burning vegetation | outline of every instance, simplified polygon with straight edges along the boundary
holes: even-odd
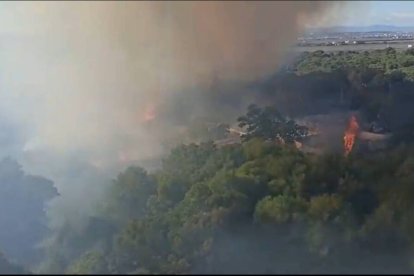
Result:
[[[156,112],[155,107],[153,104],[150,104],[146,106],[143,116],[143,121],[145,122],[149,122],[154,120],[156,116]]]
[[[352,150],[354,146],[356,137],[358,133],[359,129],[359,125],[356,117],[353,114],[349,120],[348,126],[345,132],[344,139],[344,153],[347,157]]]
[[[11,78],[3,78],[2,113],[0,119],[2,152],[12,152],[35,172],[43,172],[56,180],[56,188],[52,181],[24,173],[18,164],[0,160],[0,249],[12,258],[45,274],[167,274],[356,273],[394,273],[413,272],[414,220],[413,188],[409,185],[414,179],[414,144],[346,158],[355,146],[356,136],[359,144],[380,142],[385,144],[389,136],[361,131],[368,123],[363,118],[382,118],[394,132],[401,120],[411,123],[414,82],[406,80],[398,69],[410,69],[413,53],[401,54],[388,47],[382,54],[377,52],[305,53],[299,64],[273,73],[305,23],[308,14],[320,19],[316,2],[287,4],[250,3],[236,4],[212,2],[205,4],[136,4],[114,3],[108,6],[81,6],[77,10],[57,4],[25,14],[24,9],[12,7],[7,13],[17,10],[17,34],[7,26],[4,46],[2,64]],[[226,125],[250,102],[271,105],[264,108],[250,106],[246,115],[238,118],[240,130]],[[290,118],[315,115],[320,124],[310,128]],[[0,252],[0,274],[13,272]],[[409,143],[414,136],[408,128],[402,135]],[[39,140],[45,143],[38,149],[25,149]],[[215,74],[221,78],[210,87],[210,77]],[[335,148],[334,154],[325,154],[325,148]],[[29,101],[16,98],[16,90]],[[70,106],[85,108],[84,113]]]

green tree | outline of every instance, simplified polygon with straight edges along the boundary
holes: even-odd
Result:
[[[265,223],[284,223],[293,222],[302,219],[304,213],[307,208],[307,205],[305,201],[301,199],[282,195],[274,197],[268,196],[257,203],[255,214],[256,219],[260,222]]]
[[[239,127],[243,128],[246,127],[247,134],[243,135],[242,137],[245,141],[254,137],[259,137],[264,139],[274,141],[272,140],[280,139],[286,143],[290,144],[297,140],[301,140],[307,133],[306,127],[300,126],[292,120],[288,119],[284,116],[274,107],[266,107],[262,109],[253,104],[248,107],[247,115],[238,117]]]
[[[119,174],[117,178],[114,182],[109,192],[110,193],[109,200],[103,209],[105,214],[113,219],[121,222],[133,218],[140,218],[144,216],[147,211],[147,202],[151,195],[155,194],[157,190],[156,181],[154,175],[149,175],[143,168],[137,167],[130,167],[124,172]]]
[[[84,254],[68,268],[67,273],[70,274],[79,274],[83,275],[88,274],[104,274],[108,273],[107,266],[104,257],[101,253],[97,252],[88,252]]]

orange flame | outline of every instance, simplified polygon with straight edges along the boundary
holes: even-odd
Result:
[[[344,152],[345,156],[348,156],[350,152],[351,152],[355,142],[355,139],[358,133],[359,127],[359,125],[355,116],[352,116],[349,121],[348,126],[345,132],[344,139]]]
[[[156,116],[155,106],[153,104],[149,104],[146,108],[144,112],[143,119],[144,122],[148,122],[154,120]]]

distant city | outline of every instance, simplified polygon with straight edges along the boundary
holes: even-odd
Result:
[[[312,51],[320,49],[327,51],[356,50],[357,51],[379,49],[390,47],[400,50],[412,48],[414,44],[414,27],[406,27],[384,26],[376,26],[370,27],[338,27],[315,29],[308,30],[307,33],[297,39],[297,45],[296,49],[300,51]]]

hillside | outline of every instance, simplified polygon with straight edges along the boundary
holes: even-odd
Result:
[[[25,174],[16,162],[7,159],[1,162],[4,204],[24,206],[8,224],[3,222],[3,232],[12,235],[7,241],[19,241],[28,236],[27,229],[36,229],[36,238],[25,243],[24,250],[15,252],[5,247],[7,253],[23,253],[33,256],[33,241],[44,237],[40,264],[36,263],[34,271],[38,273],[114,274],[249,273],[413,273],[414,209],[411,184],[414,179],[413,84],[409,71],[410,52],[398,54],[391,49],[379,52],[330,54],[322,52],[307,53],[294,62],[288,69],[248,85],[230,85],[228,89],[209,94],[202,90],[193,92],[192,97],[181,97],[159,116],[174,117],[184,130],[176,140],[168,141],[171,147],[162,160],[151,162],[148,170],[138,166],[131,166],[121,171],[95,207],[85,219],[72,219],[49,229],[43,227],[46,220],[43,205],[49,199],[58,196],[50,180]],[[356,115],[361,131],[348,156],[344,156],[343,138],[350,116]],[[7,227],[14,227],[28,221],[18,219],[30,211],[36,211],[32,224],[37,228],[20,227],[21,231],[9,232]],[[366,140],[384,142],[384,146],[368,150],[363,147]],[[192,110],[181,117],[170,115],[183,110]],[[39,185],[38,194],[32,192],[30,183]],[[8,189],[13,189],[15,197],[6,196]],[[207,105],[200,108],[193,103],[202,101]],[[242,132],[234,132],[236,120]],[[207,106],[216,107],[211,117]],[[230,137],[225,135],[229,126],[233,131]]]
[[[254,126],[240,144],[217,147],[211,142],[177,146],[165,159],[160,170],[150,174],[140,167],[131,167],[119,174],[97,212],[81,231],[66,227],[53,234],[57,237],[48,247],[49,255],[42,272],[53,273],[153,273],[157,274],[208,273],[412,273],[413,226],[413,208],[412,191],[414,146],[401,145],[368,154],[360,153],[356,149],[346,158],[342,153],[315,155],[301,152],[290,142],[283,144],[275,143],[272,137],[291,134],[292,123],[281,118],[274,122],[271,134]],[[268,124],[264,117],[258,121],[253,120],[251,124]],[[246,114],[247,118],[255,113],[263,111],[257,110]]]

